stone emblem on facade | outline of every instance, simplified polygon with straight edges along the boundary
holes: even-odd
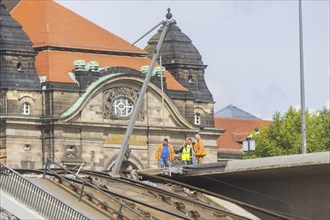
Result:
[[[129,117],[133,111],[135,102],[136,102],[139,94],[138,90],[132,88],[126,87],[115,87],[104,91],[104,118],[109,119],[125,119],[129,118]],[[138,119],[139,120],[143,120],[144,116],[143,112],[140,112]]]
[[[70,160],[75,160],[80,159],[80,147],[73,145],[66,145],[65,147],[65,151],[64,158]]]

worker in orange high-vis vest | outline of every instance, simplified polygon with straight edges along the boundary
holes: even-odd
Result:
[[[195,156],[197,161],[197,164],[203,164],[203,159],[206,154],[205,147],[204,149],[204,144],[199,134],[197,134],[195,135],[196,143],[194,145]]]
[[[168,139],[166,138],[164,138],[162,144],[158,145],[156,152],[156,157],[158,161],[159,159],[160,167],[169,167],[170,161],[173,161],[174,159],[174,150],[172,145],[168,143]]]

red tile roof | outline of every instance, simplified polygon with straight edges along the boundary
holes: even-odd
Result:
[[[140,71],[140,67],[146,65],[150,65],[150,59],[143,57],[120,56],[114,55],[97,54],[89,53],[74,52],[62,51],[56,51],[48,50],[39,52],[36,58],[36,65],[37,71],[40,76],[47,76],[47,81],[58,82],[66,82],[73,83],[73,82],[68,73],[74,69],[74,64],[72,63],[76,60],[96,61],[100,63],[100,67],[104,67],[108,66],[113,67],[128,67]],[[186,91],[187,89],[177,82],[173,76],[167,71],[165,71],[166,80],[168,89],[173,90]]]
[[[11,12],[13,17],[22,25],[23,29],[29,36],[33,44],[33,48],[41,48],[36,57],[36,67],[37,71],[40,76],[47,76],[47,81],[73,83],[68,73],[74,69],[73,62],[76,60],[97,61],[100,63],[100,67],[109,66],[113,67],[120,66],[132,68],[140,71],[140,67],[146,65],[150,65],[151,60],[143,56],[148,53],[128,43],[128,42],[82,17],[57,3],[51,0],[22,0]],[[187,91],[167,70],[165,74],[168,90]],[[44,46],[51,47],[58,47],[62,50],[51,50],[43,49]],[[108,55],[113,52],[121,54],[119,55]],[[73,49],[79,50],[81,52],[73,52]]]
[[[215,128],[226,129],[225,133],[217,139],[218,149],[219,153],[234,154],[242,154],[241,150],[242,146],[239,142],[243,141],[253,132],[254,128],[268,127],[272,121],[264,120],[251,120],[247,119],[229,118],[223,118],[215,117]]]
[[[92,50],[118,52],[122,52],[140,54],[148,54],[145,51],[134,46],[130,46],[128,42],[106,30],[98,26],[70,10],[51,0],[23,0],[12,10],[11,15],[23,26],[23,30],[28,34],[33,43],[33,47],[51,46],[55,46],[67,48],[75,48]]]

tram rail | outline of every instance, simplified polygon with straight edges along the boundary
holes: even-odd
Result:
[[[247,203],[224,196],[207,190],[197,187],[187,184],[171,179],[159,176],[147,174],[145,173],[139,173],[139,177],[140,176],[145,179],[150,180],[155,180],[164,182],[168,182],[170,183],[179,185],[183,187],[187,187],[191,189],[195,190],[201,193],[203,193],[217,197],[247,208],[251,208],[252,209],[271,216],[279,218],[285,220],[292,220],[292,218],[270,210],[252,205],[248,203]]]
[[[166,202],[166,198],[170,198],[171,202],[167,204],[172,206],[178,205],[179,207],[176,209],[181,212],[181,215],[171,211],[149,204],[140,201],[115,192],[111,190],[102,187],[98,188],[103,192],[122,199],[165,213],[176,218],[185,219],[203,219],[203,216],[197,215],[199,214],[191,210],[186,210],[180,206],[193,206],[197,209],[204,210],[208,210],[211,214],[212,212],[214,217],[219,216],[225,217],[226,216],[230,217],[230,219],[250,219],[218,207],[213,206],[199,200],[183,196],[173,192],[163,189],[149,185],[143,182],[123,177],[119,178],[114,178],[110,176],[105,172],[92,171],[84,170],[80,170],[79,175],[91,177],[98,180],[100,183],[109,181],[113,183],[118,183],[122,186],[126,186],[131,188],[135,187],[135,191],[136,190],[143,192],[151,197],[158,198]],[[65,176],[69,172],[67,171],[74,172],[78,170],[69,170],[56,168],[51,170],[71,181],[80,184],[82,183],[69,176]],[[17,169],[15,171],[26,174],[32,173],[43,174],[45,170]],[[46,172],[46,175],[56,177],[56,174],[50,172]],[[93,184],[96,184],[95,181],[93,181]],[[86,186],[90,184],[85,183]],[[185,187],[188,189],[190,187]]]
[[[229,216],[233,219],[250,219],[245,217],[217,207],[212,206],[206,203],[192,198],[186,197],[170,191],[160,188],[149,185],[142,181],[134,180],[126,177],[116,178],[111,177],[107,172],[94,171],[86,170],[79,170],[79,175],[91,177],[100,181],[105,181],[116,182],[122,185],[122,186],[127,185],[136,187],[142,191],[150,192],[148,193],[155,197],[170,198],[173,200],[180,200],[181,202],[190,203],[203,208],[203,209],[207,209],[216,213],[220,213],[223,215]],[[151,180],[163,183],[169,183],[173,185],[188,189],[195,192],[213,196],[223,199],[244,207],[256,210],[265,214],[282,219],[292,219],[288,217],[270,210],[259,207],[254,206],[228,197],[223,196],[213,192],[186,184],[181,182],[166,178],[142,173],[137,174],[143,179],[141,180],[149,181]],[[170,215],[177,218],[188,219],[194,219],[194,217],[187,217],[189,213],[181,210],[183,215],[178,215],[172,212],[165,210],[153,205],[142,202],[136,199],[134,199],[104,188],[99,188],[104,192],[111,195],[139,204],[143,206],[151,208]],[[77,172],[77,169],[61,169],[57,168],[53,170],[59,175],[64,175],[68,174],[68,171],[73,172]],[[15,170],[21,173],[37,173],[41,174],[45,170],[20,169]],[[56,176],[48,171],[46,174],[50,176]],[[75,181],[75,179],[68,177],[64,177],[71,181]]]

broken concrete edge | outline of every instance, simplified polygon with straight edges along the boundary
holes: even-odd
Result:
[[[208,173],[224,173],[241,172],[255,170],[262,170],[278,168],[284,168],[305,166],[322,165],[330,165],[330,152],[320,152],[316,153],[313,153],[272,157],[240,160],[235,160],[223,162],[204,164],[199,165],[181,166],[184,172],[180,173],[172,172],[173,173],[185,175],[185,173],[189,175],[189,171],[201,170],[200,174],[194,174],[194,176],[205,175],[205,170],[203,173],[202,170],[210,169]],[[160,175],[164,174],[164,168],[157,168],[155,169],[146,169],[136,171],[139,173],[143,173],[151,175]]]
[[[228,161],[227,164],[222,172],[233,172],[253,170],[271,169],[276,168],[282,168],[293,167],[313,165],[330,164],[330,152],[322,152],[318,153],[314,153],[294,155],[282,156],[262,158],[242,160]]]

